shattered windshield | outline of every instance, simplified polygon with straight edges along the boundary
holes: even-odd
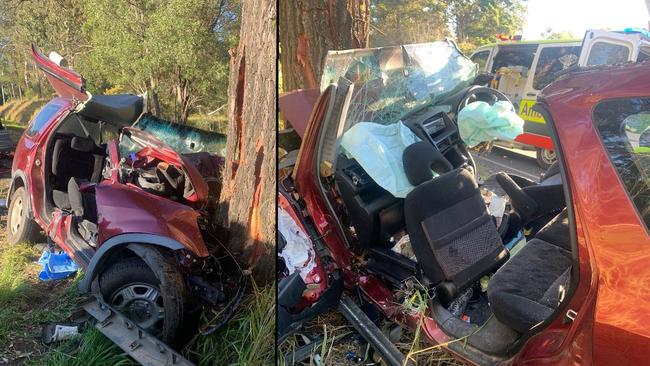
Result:
[[[346,118],[345,131],[359,122],[372,122],[385,125],[398,122],[403,116],[425,105],[432,105],[468,86],[477,74],[477,65],[459,51],[455,44],[449,41],[369,49],[338,51],[330,51],[327,56],[321,81],[321,90],[343,78],[355,84]]]
[[[201,152],[210,152],[225,156],[226,138],[224,134],[204,130],[187,125],[183,125],[160,119],[149,115],[145,115],[137,122],[136,127],[139,129],[150,133],[179,153],[183,154]]]

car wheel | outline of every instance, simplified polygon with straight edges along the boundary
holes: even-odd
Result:
[[[18,187],[12,195],[7,217],[8,241],[12,244],[23,242],[36,242],[40,237],[40,228],[36,222],[30,218],[28,209],[29,205],[27,192],[24,187]]]
[[[542,168],[546,170],[547,169],[556,161],[556,155],[554,151],[553,150],[538,148],[536,150],[536,158],[538,165]]]
[[[185,300],[185,293],[182,286],[166,286],[169,288],[161,288],[161,282],[147,264],[137,257],[132,257],[118,261],[102,273],[99,280],[101,294],[107,303],[133,321],[149,333],[167,343],[174,343],[176,335],[182,323],[183,307]],[[182,276],[176,268],[167,268],[162,271],[168,278],[162,283],[182,283]]]

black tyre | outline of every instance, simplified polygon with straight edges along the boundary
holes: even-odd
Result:
[[[160,265],[166,266],[160,273],[164,273],[165,279],[159,280],[147,264],[137,257],[130,257],[117,262],[101,273],[99,282],[101,293],[105,301],[151,334],[167,343],[173,344],[177,333],[181,326],[185,301],[185,294],[182,274],[172,265],[166,262]],[[161,286],[161,283],[165,283],[169,285]]]
[[[545,170],[547,170],[556,160],[556,155],[554,151],[553,150],[538,148],[536,150],[536,159],[539,166]]]
[[[29,198],[24,187],[19,187],[12,194],[7,217],[8,241],[12,244],[23,242],[35,242],[41,238],[40,232],[40,228],[36,222],[30,218],[28,209],[29,205]]]

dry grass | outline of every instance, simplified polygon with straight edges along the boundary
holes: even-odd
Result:
[[[12,100],[1,106],[0,107],[0,118],[21,125],[26,125],[41,108],[47,103],[47,99],[29,98],[31,99]]]
[[[383,364],[378,356],[369,350],[367,343],[362,339],[337,311],[333,310],[320,316],[307,324],[298,334],[292,336],[278,348],[278,365],[285,364],[298,347],[304,343],[300,334],[308,334],[312,337],[321,336],[325,339],[323,344],[314,351],[308,359],[299,365],[313,365],[344,366],[355,365],[347,356],[350,351],[364,360],[358,365],[364,365],[374,362]],[[418,365],[459,366],[464,364],[455,358],[442,347],[432,348],[432,345],[415,332],[404,330],[396,346],[405,355],[412,351],[427,350],[413,356]],[[382,325],[382,329],[387,329],[392,324],[386,321]]]

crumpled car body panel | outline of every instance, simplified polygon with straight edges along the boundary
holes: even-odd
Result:
[[[99,230],[98,247],[113,236],[128,233],[142,233],[153,234],[171,238],[182,244],[195,255],[201,257],[207,256],[208,252],[197,223],[200,214],[190,207],[146,192],[138,187],[128,184],[127,185],[105,181],[95,186],[95,195],[98,211],[98,222]]]

